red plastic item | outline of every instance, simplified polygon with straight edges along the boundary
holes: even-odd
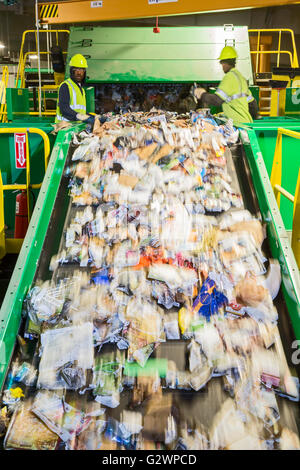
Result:
[[[27,231],[28,225],[28,212],[27,197],[27,193],[25,190],[21,190],[23,191],[17,195],[16,200],[15,223],[15,227],[14,238],[18,238],[23,239],[25,236]]]

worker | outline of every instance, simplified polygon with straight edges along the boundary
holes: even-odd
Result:
[[[95,117],[86,113],[86,95],[83,86],[86,75],[86,70],[88,67],[87,62],[84,56],[80,54],[76,54],[71,59],[69,64],[70,66],[70,77],[61,84],[59,88],[59,93],[56,116],[56,122],[65,121],[81,121],[92,126],[94,123]]]
[[[207,93],[204,88],[195,88],[194,95],[199,102],[200,107],[209,107],[213,106],[222,108],[225,117],[233,119],[234,126],[245,123],[253,122],[253,119],[257,119],[258,113],[258,107],[256,101],[248,87],[247,81],[239,71],[235,67],[238,54],[234,47],[229,46],[225,46],[222,51],[219,60],[225,74],[216,91],[215,94]]]

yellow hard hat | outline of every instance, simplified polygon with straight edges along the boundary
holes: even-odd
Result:
[[[72,67],[83,68],[87,69],[88,67],[87,62],[84,56],[80,54],[75,54],[71,59],[69,65]]]
[[[237,52],[235,48],[231,46],[225,46],[222,50],[219,58],[217,59],[220,60],[220,61],[228,59],[236,59],[238,56]]]

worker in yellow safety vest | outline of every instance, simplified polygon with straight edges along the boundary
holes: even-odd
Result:
[[[219,60],[225,74],[216,91],[215,94],[207,93],[204,88],[195,88],[193,94],[198,101],[200,107],[210,107],[212,106],[221,107],[226,118],[232,118],[234,125],[251,122],[258,117],[258,107],[256,101],[248,87],[247,81],[239,71],[235,67],[238,55],[236,49],[230,46],[225,46],[222,51]]]
[[[56,122],[65,121],[81,121],[87,124],[93,125],[94,123],[95,117],[86,113],[86,94],[83,85],[86,75],[86,70],[88,67],[87,62],[84,56],[80,54],[76,54],[71,59],[69,64],[70,66],[70,78],[67,79],[60,85],[56,115]]]

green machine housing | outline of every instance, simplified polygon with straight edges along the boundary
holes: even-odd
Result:
[[[222,79],[222,71],[217,59],[224,44],[236,46],[239,56],[238,67],[252,85],[252,72],[247,28],[227,26],[214,28],[161,28],[161,34],[154,34],[151,28],[129,28],[75,27],[71,29],[67,61],[74,53],[82,53],[88,60],[89,67],[87,77],[88,84],[95,86],[105,83],[200,83],[214,86]],[[55,209],[58,203],[62,212],[67,211],[69,200],[66,188],[63,193],[64,169],[69,153],[73,133],[83,129],[83,125],[76,125],[72,129],[59,131],[54,143],[47,171],[43,181],[28,230],[0,312],[0,390],[4,383],[14,351],[17,335],[21,324],[24,298],[35,282],[37,271],[46,258],[42,255],[47,250],[57,248],[64,221],[60,217],[55,221]],[[299,273],[284,225],[273,193],[255,129],[248,127],[240,130],[242,154],[247,163],[247,177],[254,191],[262,221],[266,225],[269,243],[270,255],[280,262],[282,275],[281,294],[286,310],[287,322],[293,333],[293,337],[300,340],[300,282]],[[51,229],[55,236],[50,238]]]
[[[225,44],[234,46],[237,50],[239,56],[237,65],[251,85],[253,84],[252,71],[247,27],[227,25],[223,27],[162,27],[159,34],[154,34],[152,28],[139,27],[127,28],[92,27],[77,27],[71,28],[68,50],[67,63],[76,52],[85,56],[88,61],[87,81],[93,83],[103,83],[162,82],[198,82],[216,84],[222,79],[223,73],[218,58],[221,51]]]

